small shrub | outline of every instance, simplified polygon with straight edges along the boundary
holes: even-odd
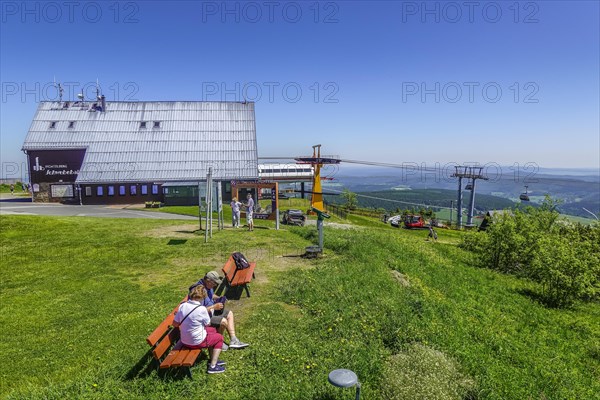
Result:
[[[568,234],[566,235],[546,235],[540,239],[536,256],[532,263],[532,273],[543,286],[543,296],[549,305],[560,307],[572,305],[578,299],[595,297],[599,291],[598,278],[600,271],[599,261],[588,243],[580,241]]]
[[[423,400],[433,399],[438,400],[459,400],[470,397],[470,394],[474,392],[475,384],[473,380],[463,375],[459,370],[458,364],[441,352],[420,344],[412,344],[404,352],[390,357],[384,369],[384,376],[382,384],[383,398],[390,400],[418,399]]]

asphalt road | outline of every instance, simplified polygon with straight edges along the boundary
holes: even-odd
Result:
[[[139,218],[156,219],[179,220],[197,220],[197,218],[189,216],[157,212],[144,211],[141,209],[133,209],[125,205],[85,205],[81,206],[75,205],[66,205],[51,203],[32,203],[29,198],[17,196],[12,196],[9,194],[0,194],[0,215],[35,215],[58,216],[74,216],[120,218]]]

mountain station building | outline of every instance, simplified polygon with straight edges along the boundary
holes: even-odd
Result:
[[[97,102],[81,101],[56,101],[40,103],[22,148],[27,156],[33,202],[59,202],[81,204],[124,204],[171,200],[177,204],[197,203],[199,182],[205,182],[210,166],[213,181],[221,181],[223,202],[231,200],[231,181],[258,181],[258,161],[254,102],[149,101],[145,102],[106,102],[103,95]],[[176,198],[180,191],[184,191],[186,200]]]

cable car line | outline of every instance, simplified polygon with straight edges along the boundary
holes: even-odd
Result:
[[[391,202],[411,205],[422,206],[429,208],[452,209],[451,207],[440,206],[434,205],[429,205],[420,203],[408,202],[399,200],[382,198],[374,196],[370,196],[356,193],[355,192],[356,196],[361,197],[373,199],[387,201]],[[338,191],[334,189],[328,188],[326,189],[333,192],[342,193],[344,192],[342,191]]]

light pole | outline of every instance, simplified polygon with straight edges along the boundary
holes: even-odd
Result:
[[[356,386],[356,395],[355,399],[358,400],[360,399],[360,393],[361,385],[356,374],[352,371],[347,369],[337,369],[330,372],[328,377],[328,381],[333,385],[337,387],[346,388]]]

